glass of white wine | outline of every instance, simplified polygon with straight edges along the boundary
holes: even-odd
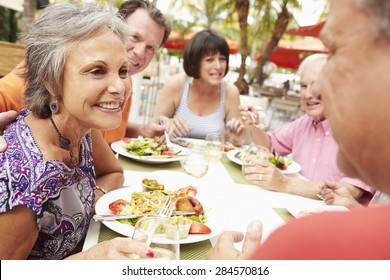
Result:
[[[207,158],[205,156],[206,147],[203,145],[194,144],[190,144],[188,148],[187,149],[186,154],[180,162],[182,167],[185,172],[197,178],[201,178],[202,177],[207,173],[209,166],[209,162]]]
[[[224,150],[225,142],[225,136],[222,134],[218,133],[214,133],[212,134],[207,134],[205,139],[205,143],[206,147],[205,155],[208,160],[212,162],[217,162],[222,158]]]
[[[147,216],[139,220],[138,220],[134,227],[132,238],[138,240],[146,241],[148,236],[151,236],[151,241],[150,246],[154,253],[154,257],[150,260],[180,260],[180,255],[179,229],[178,226],[174,227],[171,225],[169,229],[169,236],[165,235],[164,223],[164,219],[171,219],[168,217],[155,217]],[[131,254],[129,257],[132,259],[143,259],[135,254]]]

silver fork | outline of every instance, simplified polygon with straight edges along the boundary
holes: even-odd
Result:
[[[168,148],[172,148],[174,146],[172,142],[170,141],[169,136],[166,130],[164,130],[164,134],[166,139],[166,144]]]
[[[172,148],[174,145],[170,140],[169,136],[166,130],[164,130],[165,139],[166,141],[166,145],[168,148]],[[166,119],[162,116],[160,116],[159,120],[160,124],[165,125],[166,125]]]
[[[259,124],[256,124],[256,120],[254,116],[254,113],[250,111],[247,111],[253,122],[253,124],[254,126],[259,128],[263,130],[266,127],[262,124],[261,120]]]
[[[154,224],[151,229],[148,235],[148,239],[147,239],[146,243],[148,246],[150,245],[152,241],[153,235],[158,226],[160,225],[164,218],[170,217],[172,215],[173,211],[175,208],[175,199],[174,199],[171,197],[169,195],[163,206],[158,212],[157,215],[157,217]]]
[[[254,125],[256,125],[256,120],[252,112],[248,110],[249,111],[247,111],[249,115],[252,120]]]

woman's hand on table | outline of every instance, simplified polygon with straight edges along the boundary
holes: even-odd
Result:
[[[188,125],[182,118],[178,117],[173,117],[175,118],[170,118],[166,124],[166,129],[170,137],[174,138],[179,137],[183,137],[187,135],[191,130],[191,129]]]
[[[155,255],[152,250],[146,243],[134,240],[130,238],[122,237],[118,237],[111,240],[99,243],[87,250],[70,256],[66,259],[74,259],[97,260],[129,260],[129,255],[134,253],[138,255],[142,258],[151,258]]]
[[[229,231],[222,233],[214,247],[206,254],[206,259],[210,260],[233,259],[247,259],[251,254],[255,248],[257,246],[261,244],[262,235],[263,231],[262,223],[258,220],[254,220],[248,225],[245,237],[241,232]],[[234,243],[242,241],[244,238],[242,249],[242,251],[237,250],[234,246]]]

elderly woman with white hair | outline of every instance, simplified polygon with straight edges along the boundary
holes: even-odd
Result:
[[[325,116],[322,100],[313,95],[312,89],[319,77],[328,57],[326,54],[314,54],[304,59],[298,70],[300,77],[300,94],[301,104],[306,114],[296,120],[281,127],[270,133],[264,132],[260,127],[255,125],[248,115],[248,111],[255,115],[255,120],[260,120],[256,111],[253,107],[240,106],[241,117],[246,126],[250,129],[255,143],[276,152],[281,156],[291,155],[294,161],[298,163],[302,168],[300,172],[307,180],[287,176],[272,164],[258,160],[243,169],[247,180],[254,183],[265,187],[271,190],[289,193],[315,199],[323,199],[323,191],[326,185],[332,186],[337,185],[347,188],[355,199],[368,204],[374,191],[371,187],[357,179],[348,177],[339,170],[336,162],[338,147],[333,138],[329,122]]]

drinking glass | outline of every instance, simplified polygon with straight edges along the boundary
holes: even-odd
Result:
[[[190,144],[190,145],[187,149],[186,155],[184,156],[180,162],[182,167],[185,172],[197,178],[201,178],[202,177],[207,173],[209,166],[209,162],[205,156],[205,153],[206,149],[204,145],[192,144]]]
[[[222,134],[218,133],[215,133],[211,134],[207,134],[205,139],[205,143],[206,147],[205,155],[208,160],[212,162],[216,162],[220,160],[222,158],[224,150],[225,140],[225,136]]]
[[[173,225],[169,221],[169,227],[165,233],[164,226],[167,220],[171,219],[168,217],[155,217],[147,216],[137,221],[134,227],[132,238],[137,239],[145,240],[146,242],[148,236],[151,236],[151,241],[150,246],[154,253],[154,257],[151,259],[160,260],[180,260],[180,254],[179,229],[177,225]],[[130,257],[132,259],[141,259],[137,254],[131,254]]]
[[[390,203],[390,196],[387,194],[378,190],[377,190],[374,195],[369,204],[369,207],[376,206],[384,204]]]
[[[240,149],[239,153],[239,158],[242,162],[242,172],[244,176],[249,175],[248,170],[247,172],[247,167],[251,166],[250,161],[255,160],[262,160],[267,161],[270,155],[270,153],[268,149],[262,146],[256,145],[247,145],[249,146],[244,146]]]
[[[242,147],[241,147],[239,151],[239,159],[245,164],[247,164],[252,160],[256,159],[267,160],[270,155],[270,151],[265,147],[258,145],[246,145]]]

